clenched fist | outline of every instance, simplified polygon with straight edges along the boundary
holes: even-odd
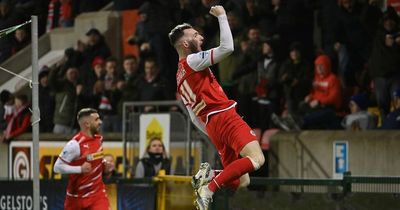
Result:
[[[92,169],[92,167],[90,163],[89,162],[85,162],[81,165],[81,169],[82,173],[89,173]]]
[[[226,14],[226,13],[223,7],[219,5],[215,5],[217,6],[212,6],[209,12],[212,15],[216,17],[218,17],[218,16]]]

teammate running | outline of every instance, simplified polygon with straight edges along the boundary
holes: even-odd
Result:
[[[103,159],[103,152],[102,143],[103,137],[98,133],[102,122],[96,109],[85,108],[80,110],[77,117],[80,127],[80,132],[73,137],[66,145],[61,153],[54,166],[54,171],[58,173],[69,174],[66,196],[64,206],[64,210],[110,210],[109,203],[105,190],[105,186],[102,180],[102,175],[104,168],[111,167]]]

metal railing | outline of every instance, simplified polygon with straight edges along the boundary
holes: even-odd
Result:
[[[367,176],[352,176],[350,172],[345,172],[342,179],[298,179],[292,178],[288,179],[282,178],[263,178],[251,177],[251,184],[255,186],[262,186],[267,189],[288,192],[296,192],[319,193],[341,193],[346,194],[354,192],[361,193],[400,193],[400,177],[389,177]]]
[[[155,107],[151,113],[161,113],[163,112],[168,113],[176,120],[171,120],[171,133],[175,132],[175,131],[180,129],[180,135],[185,143],[185,151],[186,149],[185,162],[186,168],[185,174],[188,175],[190,174],[192,170],[190,166],[192,165],[191,154],[192,150],[191,125],[191,121],[189,116],[184,106],[181,101],[142,101],[140,102],[124,102],[123,105],[122,121],[123,119],[122,129],[123,151],[123,164],[124,168],[123,173],[123,177],[126,177],[127,173],[127,170],[131,170],[133,166],[128,164],[127,158],[133,159],[132,155],[128,153],[128,149],[131,144],[139,142],[139,130],[138,121],[140,114],[146,113],[142,111],[144,107],[149,106]],[[178,109],[172,112],[168,109],[171,107],[175,107]],[[179,128],[173,129],[177,124],[179,124]]]

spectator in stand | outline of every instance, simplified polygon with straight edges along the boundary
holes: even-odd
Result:
[[[394,99],[393,100],[394,110],[388,114],[381,127],[383,129],[400,129],[400,89],[398,89],[394,91],[393,94]]]
[[[258,84],[256,90],[258,101],[258,113],[256,114],[258,123],[257,124],[261,126],[260,129],[264,130],[270,127],[269,123],[266,119],[270,119],[270,114],[272,113],[279,114],[281,111],[281,87],[279,84],[279,80],[278,76],[281,63],[276,56],[278,56],[276,52],[278,48],[278,37],[270,37],[262,40],[262,56],[259,60],[257,66],[258,80]]]
[[[70,67],[73,66],[75,66],[73,67],[82,65],[83,59],[81,52],[78,51],[72,48],[67,48],[64,52],[64,54],[62,58],[53,66],[49,69],[59,69],[60,73],[59,71],[60,74],[65,74],[66,70]],[[80,71],[82,72],[79,72],[80,78],[85,72]]]
[[[48,13],[46,31],[49,32],[58,27],[69,27],[73,26],[74,17],[72,15],[72,9],[71,0],[50,0],[48,7]]]
[[[28,36],[25,28],[20,28],[15,31],[14,36],[12,40],[11,53],[13,55],[17,53],[20,50],[24,48],[29,44],[30,44],[30,37]]]
[[[58,27],[60,10],[60,4],[59,0],[50,0],[48,6],[46,29],[46,32],[50,32],[51,31],[55,28]]]
[[[34,0],[34,7],[33,9],[29,9],[27,14],[32,15],[30,14],[34,14],[38,16],[38,30],[39,36],[43,35],[46,31],[48,14],[48,9],[49,1],[51,0]]]
[[[151,139],[146,149],[145,153],[139,161],[138,165],[136,167],[135,174],[135,178],[152,177],[157,176],[160,170],[165,170],[165,173],[168,175],[172,174],[171,169],[171,162],[168,156],[164,145],[160,138],[155,137]]]
[[[136,26],[135,34],[131,35],[128,39],[128,43],[131,45],[136,45],[139,50],[139,54],[138,65],[140,69],[144,69],[144,62],[145,58],[149,57],[154,55],[154,51],[153,53],[152,50],[150,43],[150,39],[151,39],[149,30],[148,25],[146,22],[148,21],[148,9],[149,5],[148,3],[144,3],[139,9],[138,14],[139,12],[139,20]]]
[[[54,94],[48,83],[49,69],[47,66],[44,66],[40,72],[39,75],[39,108],[42,114],[41,113],[40,120],[40,132],[45,132],[49,133],[53,131],[53,125],[54,127],[53,121],[55,105],[55,101]]]
[[[129,82],[134,81],[137,77],[139,73],[138,67],[138,61],[135,55],[134,55],[128,54],[130,55],[126,55],[123,59],[123,72],[120,72],[120,75],[118,75],[118,82],[121,82],[124,83],[117,86],[127,87],[126,86]]]
[[[256,95],[256,87],[258,79],[257,66],[259,60],[261,56],[261,40],[260,31],[257,26],[251,26],[248,30],[246,36],[241,44],[242,55],[240,59],[240,63],[237,69],[234,68],[233,79],[237,80],[238,84],[238,93],[237,97],[238,105],[238,111],[240,114],[245,116],[250,127],[258,127],[253,111],[256,103],[253,99]]]
[[[384,14],[382,24],[377,33],[374,41],[371,55],[369,61],[369,72],[374,84],[376,94],[376,98],[382,120],[385,121],[386,117],[390,110],[390,105],[392,93],[395,90],[400,86],[400,38],[399,23],[399,18],[395,10],[390,6]]]
[[[122,120],[117,111],[119,102],[121,99],[121,90],[117,88],[118,75],[117,68],[117,60],[113,57],[108,57],[105,62],[105,67],[106,73],[104,76],[104,80],[97,80],[94,89],[94,93],[96,100],[95,100],[98,104],[93,108],[96,108],[102,116],[103,122],[101,129],[102,132],[119,132],[122,130],[122,126],[121,122]]]
[[[100,129],[103,132],[121,132],[122,128],[122,121],[121,116],[118,115],[118,105],[121,98],[121,91],[115,88],[107,90],[106,88],[105,81],[101,80],[97,80],[94,86],[94,90],[93,91],[94,95],[92,100],[94,104],[93,106],[98,110],[103,120],[103,123]]]
[[[342,122],[342,127],[346,129],[347,130],[364,130],[375,129],[377,126],[377,120],[378,120],[377,116],[367,111],[368,105],[368,95],[365,93],[358,93],[360,94],[353,95],[350,100],[349,105],[350,110],[350,114],[346,115]]]
[[[0,94],[0,133],[2,133],[6,128],[8,123],[6,107],[7,107],[11,104],[14,104],[10,102],[13,101],[12,93],[7,90],[2,90]],[[11,112],[12,114],[12,111]]]
[[[304,59],[302,51],[302,45],[297,42],[293,42],[290,47],[289,58],[284,61],[279,71],[279,81],[283,86],[283,91],[287,108],[288,113],[294,116],[298,114],[298,107],[300,103],[309,92],[311,87],[312,75],[311,67],[309,63]]]
[[[77,67],[72,66],[64,70],[60,68],[56,68],[51,70],[49,76],[49,84],[51,88],[55,91],[55,99],[54,124],[53,133],[58,134],[69,134],[73,133],[73,129],[75,124],[75,116],[77,112],[79,101],[78,97],[81,95],[83,87],[82,85],[78,83],[79,77],[79,72]]]
[[[105,164],[108,164],[108,167],[105,167],[103,171],[103,180],[105,183],[110,182],[111,184],[113,180],[114,181],[119,178],[121,178],[121,175],[117,170],[114,156],[111,154],[105,154],[103,158],[103,161],[107,163]]]
[[[300,106],[300,112],[304,114],[303,123],[303,128],[310,129],[323,129],[321,128],[330,129],[334,129],[338,128],[339,123],[336,115],[336,111],[340,109],[342,101],[341,94],[341,87],[340,82],[338,78],[332,71],[332,66],[331,61],[329,57],[325,55],[319,55],[315,60],[315,68],[314,79],[312,84],[313,86],[309,95],[307,95],[303,101]]]
[[[362,19],[362,10],[366,7],[354,0],[338,0],[339,9],[335,17],[335,21],[333,29],[334,38],[334,42],[332,46],[337,56],[338,64],[338,70],[337,74],[341,81],[344,88],[357,86],[356,80],[356,76],[363,68],[367,61],[370,51],[369,46],[370,48],[371,38]]]
[[[118,112],[119,115],[122,116],[122,104],[125,102],[138,100],[139,96],[139,93],[137,85],[138,79],[140,77],[138,59],[133,55],[128,55],[124,57],[123,62],[123,72],[119,75],[118,80],[117,87],[121,92],[122,95],[117,108]]]
[[[93,95],[93,89],[97,81],[104,81],[105,72],[104,63],[104,59],[99,56],[97,58],[96,56],[92,62],[92,68],[89,70],[81,70],[83,73],[82,77],[82,81],[84,85],[84,95],[88,97],[94,96]]]
[[[4,110],[4,118],[7,124],[8,123],[9,123],[12,117],[14,112],[16,111],[15,104],[14,95],[10,93],[6,102],[5,101]]]
[[[73,26],[74,22],[74,18],[72,12],[72,5],[71,1],[73,0],[60,0],[61,5],[60,8],[60,19],[59,21],[60,27],[69,27]]]
[[[82,64],[81,69],[90,69],[92,63],[94,59],[98,56],[102,57],[103,58],[107,58],[111,56],[111,52],[109,47],[105,41],[104,37],[97,28],[91,28],[86,34],[87,38],[87,42],[85,43],[78,41],[78,51],[82,52],[83,58],[84,63]]]
[[[156,62],[153,58],[148,58],[145,62],[144,74],[139,79],[137,84],[139,92],[139,101],[148,101],[169,100],[175,100],[175,92],[172,88],[167,79],[160,75],[159,67]],[[144,106],[144,112],[154,111],[154,107],[150,106]]]
[[[4,29],[20,24],[24,21],[24,15],[14,8],[11,1],[0,1],[0,30]],[[11,56],[11,52],[12,44],[11,45],[12,36],[5,36],[0,39],[0,63],[4,61]]]
[[[15,111],[11,119],[8,123],[7,127],[2,136],[0,139],[0,142],[4,142],[7,141],[7,142],[13,138],[29,130],[31,127],[30,121],[31,115],[29,108],[29,104],[28,97],[25,95],[17,95],[15,98]]]
[[[378,30],[383,13],[380,4],[381,3],[377,0],[368,0],[368,3],[366,3],[362,11],[362,13],[361,18],[365,26],[368,33],[368,37],[372,38],[371,39],[371,44],[375,37],[376,33]]]
[[[105,66],[106,74],[104,75],[105,89],[108,90],[112,90],[116,89],[118,76],[117,67],[117,62],[116,58],[112,57],[108,57],[105,62]]]
[[[164,77],[171,81],[175,81],[176,63],[177,57],[169,43],[167,37],[168,32],[174,23],[174,13],[178,10],[179,6],[178,1],[153,0],[151,1],[145,1],[140,8],[141,16],[145,15],[146,18],[139,21],[141,33],[145,35],[142,43],[139,44],[141,52],[140,53],[141,60],[144,60],[148,57],[153,57],[159,65],[160,74]]]

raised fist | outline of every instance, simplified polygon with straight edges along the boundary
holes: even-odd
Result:
[[[226,14],[226,13],[223,7],[219,5],[215,5],[217,6],[212,6],[209,12],[212,15],[216,17],[218,17],[218,16]]]

